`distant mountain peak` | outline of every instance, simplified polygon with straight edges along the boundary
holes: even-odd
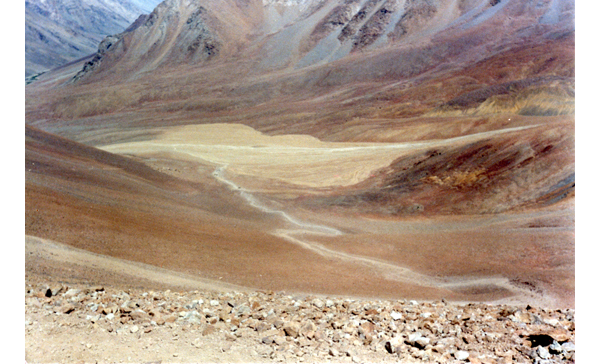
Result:
[[[143,13],[149,13],[161,0],[26,0],[25,5],[26,63],[26,77],[38,73],[60,66],[80,58],[93,54],[104,37],[122,32]]]

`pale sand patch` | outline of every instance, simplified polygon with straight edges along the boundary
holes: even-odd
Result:
[[[297,185],[316,188],[353,185],[370,177],[375,171],[388,166],[396,159],[409,152],[413,152],[418,149],[451,143],[472,141],[501,133],[520,130],[527,127],[513,128],[475,134],[457,138],[410,143],[350,143],[324,142],[309,135],[291,135],[269,136],[261,133],[250,127],[239,124],[204,124],[167,128],[155,140],[108,145],[101,148],[107,151],[121,154],[144,155],[160,152],[166,152],[185,160],[204,160],[219,166],[226,166],[230,173],[262,179],[276,180]]]

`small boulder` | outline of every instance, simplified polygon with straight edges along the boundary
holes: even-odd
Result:
[[[555,341],[550,345],[549,345],[548,349],[551,354],[558,354],[562,353],[563,349],[561,345],[557,342]]]
[[[418,332],[412,334],[410,334],[405,342],[419,349],[423,349],[430,343],[430,339],[422,336],[422,334]]]

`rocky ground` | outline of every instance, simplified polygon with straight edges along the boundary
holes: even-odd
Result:
[[[25,294],[25,349],[27,362],[127,362],[150,363],[181,362],[370,362],[571,363],[575,361],[575,311],[571,309],[553,309],[481,304],[459,304],[442,301],[432,302],[339,298],[288,294],[284,292],[266,292],[156,291],[136,289],[124,290],[105,286],[71,285],[26,281]]]

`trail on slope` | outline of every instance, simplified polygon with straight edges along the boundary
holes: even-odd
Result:
[[[360,264],[374,270],[387,279],[399,282],[420,285],[420,286],[451,290],[463,289],[473,287],[488,287],[493,286],[513,292],[517,297],[522,298],[527,302],[543,303],[549,300],[544,297],[530,290],[512,285],[508,278],[501,277],[469,278],[440,278],[418,273],[406,267],[402,267],[376,258],[356,255],[331,249],[307,238],[306,235],[339,236],[344,233],[339,230],[325,225],[302,221],[290,215],[285,211],[273,209],[237,184],[225,177],[226,165],[217,168],[213,173],[214,178],[225,184],[231,189],[240,193],[241,197],[245,199],[248,204],[265,213],[280,215],[282,219],[293,225],[293,229],[277,229],[272,234],[282,238],[307,250],[325,257],[344,261],[349,263]]]
[[[507,290],[527,302],[545,302],[551,299],[528,289],[516,286],[504,277],[467,278],[463,277],[433,277],[372,257],[356,255],[328,248],[308,237],[322,236],[329,237],[341,236],[343,232],[333,227],[301,220],[278,208],[272,207],[271,201],[262,201],[249,190],[245,189],[226,177],[227,169],[235,174],[263,178],[267,177],[302,185],[331,186],[357,182],[368,177],[372,170],[379,168],[397,158],[398,154],[436,146],[458,143],[467,143],[497,135],[536,127],[536,125],[509,128],[478,133],[453,138],[407,143],[325,143],[307,136],[266,136],[249,127],[225,124],[208,126],[200,125],[172,129],[157,140],[109,145],[101,148],[114,153],[139,154],[161,152],[172,152],[218,165],[212,174],[214,178],[242,197],[249,205],[264,213],[276,215],[289,224],[289,228],[274,230],[272,234],[321,256],[367,267],[383,277],[394,281],[448,290],[488,289],[494,287]],[[330,168],[334,163],[337,168]]]

